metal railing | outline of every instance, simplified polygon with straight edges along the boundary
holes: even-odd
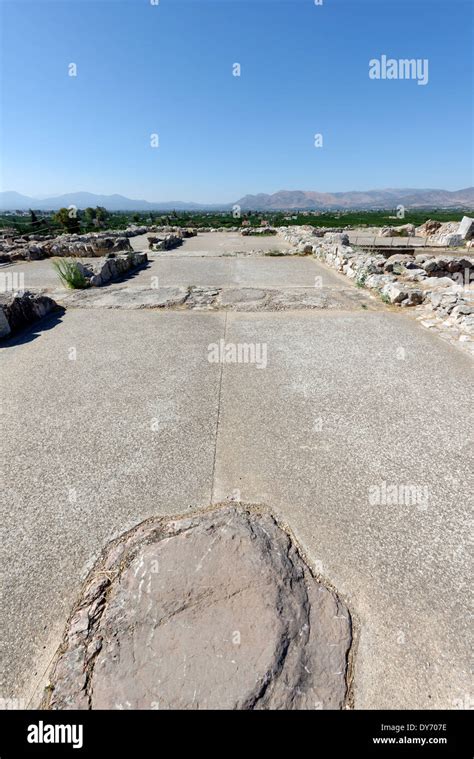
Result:
[[[451,250],[454,252],[460,250],[470,252],[474,244],[474,240],[467,241],[466,245],[461,247],[453,246],[439,246],[429,241],[429,238],[413,237],[389,237],[385,238],[381,236],[356,235],[354,238],[349,232],[349,240],[351,245],[369,248],[435,248]]]

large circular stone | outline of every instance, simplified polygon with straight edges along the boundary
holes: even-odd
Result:
[[[231,506],[185,518],[149,520],[110,545],[93,571],[81,599],[68,624],[64,640],[51,675],[44,705],[50,708],[135,709],[322,709],[343,708],[347,695],[346,672],[351,636],[350,613],[332,592],[314,579],[289,537],[269,514]]]

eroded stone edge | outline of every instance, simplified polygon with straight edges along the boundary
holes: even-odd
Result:
[[[96,657],[101,648],[90,648],[101,619],[113,581],[129,566],[142,546],[156,541],[158,534],[162,538],[175,536],[194,526],[197,520],[213,513],[233,508],[249,515],[264,515],[270,517],[280,529],[289,537],[290,545],[307,569],[309,576],[333,595],[336,603],[344,605],[349,615],[348,624],[349,639],[346,657],[345,696],[341,709],[354,709],[353,687],[355,659],[360,629],[358,620],[346,599],[342,597],[333,584],[316,570],[305,550],[288,525],[264,504],[226,501],[181,514],[149,517],[110,541],[105,545],[82,585],[76,602],[67,620],[62,639],[49,668],[49,682],[46,686],[38,708],[46,710],[54,709],[52,703],[53,687],[50,680],[59,679],[62,666],[76,666],[78,670],[77,677],[77,689],[73,708],[91,709],[91,695],[89,687],[92,678]]]
[[[351,309],[357,306],[381,311],[380,305],[376,299],[351,287],[330,293],[320,292],[313,287],[289,288],[239,288],[207,287],[187,286],[165,287],[154,289],[146,287],[129,288],[125,286],[97,289],[56,295],[65,309],[93,309],[100,308],[120,310],[137,310],[160,311],[254,312],[304,310],[325,311]]]

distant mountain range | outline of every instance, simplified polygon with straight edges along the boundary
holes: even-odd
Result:
[[[364,191],[325,193],[306,191],[281,191],[271,194],[246,195],[237,202],[243,210],[263,210],[274,211],[298,209],[305,210],[325,210],[394,209],[399,205],[411,208],[474,208],[474,186],[457,191],[452,191],[429,189],[391,189]]]
[[[201,204],[176,201],[168,201],[160,203],[153,203],[143,200],[134,200],[118,194],[108,195],[100,195],[87,192],[75,192],[57,196],[44,198],[35,198],[23,195],[13,191],[0,192],[0,210],[7,210],[55,210],[73,205],[81,209],[92,207],[101,206],[111,211],[173,210],[196,210],[205,207]]]
[[[206,210],[227,210],[238,204],[242,210],[276,211],[299,210],[341,210],[395,209],[399,205],[415,209],[451,208],[474,209],[474,187],[469,187],[461,190],[453,191],[430,189],[390,189],[348,192],[322,193],[310,191],[281,191],[271,194],[247,195],[234,203],[220,204],[205,204],[177,201],[152,202],[132,199],[117,194],[109,195],[101,195],[85,192],[78,192],[40,199],[26,196],[13,191],[0,192],[0,210],[55,210],[73,205],[79,208],[102,206],[111,211],[153,211],[187,210],[191,211]]]

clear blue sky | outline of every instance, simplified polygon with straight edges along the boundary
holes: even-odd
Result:
[[[459,189],[473,184],[472,101],[472,3],[467,0],[326,0],[318,7],[313,0],[161,0],[156,7],[147,0],[0,0],[3,22],[2,58],[3,162],[1,188],[39,197],[80,190],[154,200],[234,201],[245,194],[290,189],[328,191],[402,187]],[[422,87],[415,81],[369,79],[369,60],[383,55],[394,58],[429,59],[429,83]],[[323,133],[323,149],[314,148],[314,133]],[[160,147],[150,148],[150,134],[159,133]],[[68,63],[77,63],[77,77],[68,77]],[[241,77],[232,76],[232,64],[241,63]]]

